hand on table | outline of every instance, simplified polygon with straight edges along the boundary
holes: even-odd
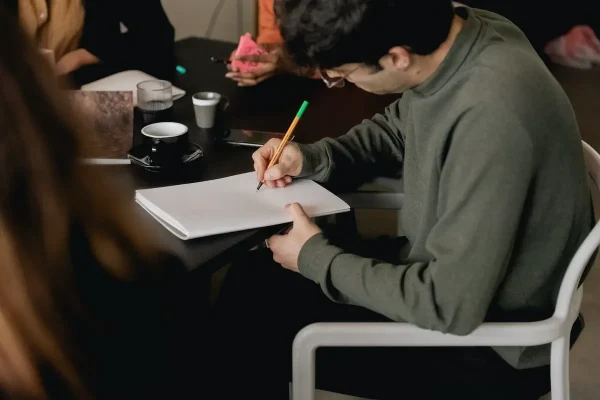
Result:
[[[288,142],[281,155],[277,164],[267,170],[268,165],[275,154],[281,142],[281,139],[271,139],[253,154],[254,168],[257,174],[257,180],[260,182],[264,180],[264,184],[269,188],[284,187],[292,181],[292,177],[298,176],[302,170],[302,155],[297,145],[293,142]]]
[[[95,56],[85,49],[81,48],[70,52],[64,55],[56,64],[55,68],[57,75],[67,75],[74,71],[75,71],[84,66],[98,63],[100,60]]]
[[[286,234],[273,236],[267,240],[267,245],[272,252],[274,261],[280,264],[287,269],[299,273],[298,260],[300,252],[305,243],[313,236],[321,232],[321,230],[308,216],[300,204],[295,203],[286,206],[286,210],[292,217],[293,225],[291,230]]]
[[[235,50],[231,56],[231,60],[235,59],[240,61],[257,63],[257,67],[252,72],[242,72],[229,65],[230,72],[226,74],[226,77],[235,81],[238,82],[238,86],[254,86],[271,77],[277,73],[281,68],[281,49],[275,48],[267,53],[259,55],[235,56]]]

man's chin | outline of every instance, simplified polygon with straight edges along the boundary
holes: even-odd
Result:
[[[359,87],[363,90],[370,93],[377,95],[384,95],[388,94],[388,92],[380,90],[370,89]]]
[[[372,88],[366,87],[359,84],[354,83],[356,87],[357,87],[364,91],[375,94],[381,94],[379,91]]]
[[[392,93],[392,92],[381,89],[372,88],[367,86],[363,86],[359,84],[354,83],[356,87],[357,87],[364,91],[377,95],[386,95]]]

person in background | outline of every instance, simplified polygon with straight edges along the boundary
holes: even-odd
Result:
[[[319,69],[329,85],[345,79],[374,94],[403,93],[401,98],[338,138],[335,132],[313,144],[288,143],[275,167],[267,168],[281,141],[272,140],[252,155],[257,178],[272,190],[291,184],[293,178],[312,179],[340,192],[352,191],[377,177],[402,177],[404,198],[400,217],[404,236],[374,242],[357,239],[345,232],[328,232],[313,223],[299,203],[285,208],[294,224],[290,231],[267,239],[267,249],[253,251],[229,270],[215,308],[223,347],[219,366],[237,381],[226,389],[258,393],[264,398],[286,398],[291,374],[292,341],[299,330],[313,322],[404,322],[439,332],[467,336],[485,322],[533,322],[552,316],[557,294],[569,262],[595,223],[578,125],[569,99],[521,31],[507,19],[491,12],[455,6],[448,0],[393,1],[363,0],[278,0],[281,31],[287,52],[297,65]],[[323,348],[316,351],[316,381],[318,388],[370,398],[494,400],[536,400],[550,390],[550,345],[527,347],[419,348]],[[580,319],[572,327],[573,343],[583,328]]]
[[[160,0],[10,0],[2,0],[16,13],[23,28],[31,38],[35,40],[39,48],[52,50],[54,54],[56,74],[70,76],[77,86],[125,70],[138,69],[161,79],[172,79],[175,67],[174,52],[174,30],[163,9]],[[122,24],[126,31],[122,33]]]
[[[103,170],[82,166],[81,159],[87,155],[87,146],[64,96],[59,91],[57,80],[13,17],[0,5],[0,194],[0,398],[23,399],[116,399],[193,398],[192,378],[187,376],[188,359],[198,360],[194,344],[203,340],[193,321],[204,321],[200,306],[191,313],[191,292],[185,283],[190,277],[179,260],[160,247],[156,239],[137,217],[127,190],[104,174]]]
[[[282,45],[283,41],[277,25],[277,21],[274,9],[274,0],[258,0],[258,15],[259,19],[258,26],[258,35],[256,39],[257,44],[267,51],[267,54],[256,57],[257,56],[242,57],[239,59],[258,62],[258,66],[253,72],[241,72],[230,67],[226,77],[237,82],[239,86],[254,86],[279,73],[288,73],[315,78],[320,78],[320,75],[310,68],[301,68],[295,65],[285,56]],[[230,57],[235,58],[235,50]]]
[[[576,25],[588,25],[595,31],[596,35],[600,35],[600,16],[595,12],[594,3],[586,0],[573,0],[563,4],[559,7],[554,6],[550,3],[533,0],[461,0],[465,5],[476,8],[488,10],[499,14],[507,18],[522,30],[545,63],[550,61],[544,51],[545,46],[552,40],[565,34]]]
[[[540,6],[538,2],[510,0],[462,0],[462,3],[454,2],[455,6],[463,4],[469,6],[494,12],[507,18],[523,31],[539,55],[547,64],[550,60],[544,50],[547,43],[566,33],[575,25],[588,24],[600,36],[600,20],[590,8],[591,3],[580,0],[569,3],[569,7],[560,7]],[[286,61],[285,66],[282,59],[281,45],[283,41],[278,27],[274,10],[274,0],[259,0],[259,18],[257,43],[269,51],[269,54],[258,57],[250,57],[246,59],[260,62],[258,69],[250,74],[232,70],[225,76],[238,82],[239,86],[254,86],[280,72],[288,72],[311,76],[316,78],[320,76],[305,68],[300,68]],[[544,9],[542,15],[539,9]]]
[[[283,49],[283,39],[277,23],[277,19],[275,11],[275,0],[258,0],[258,35],[255,41],[269,53],[257,56],[240,57],[241,60],[253,61],[258,63],[258,68],[252,72],[243,73],[230,67],[226,77],[238,82],[238,86],[254,86],[279,73],[290,73],[316,79],[322,78],[319,72],[311,68],[302,68],[296,65],[285,57]],[[231,54],[231,58],[235,58],[235,51]],[[455,6],[461,3],[454,2]],[[336,86],[344,85],[342,83]]]

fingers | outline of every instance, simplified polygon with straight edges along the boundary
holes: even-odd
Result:
[[[250,80],[259,79],[265,75],[272,74],[276,69],[276,64],[258,64],[254,69],[244,72],[231,72],[226,74],[226,77],[232,79],[237,79],[241,80],[243,79]]]
[[[225,76],[230,79],[237,81],[239,86],[254,86],[267,79],[273,76],[277,69],[277,65],[274,63],[259,63],[252,71],[242,72],[232,66],[229,71]]]
[[[226,73],[226,77],[235,81],[238,82],[238,86],[243,87],[255,86],[260,83],[269,78],[270,78],[276,74],[274,72],[270,72],[262,74],[246,73],[237,73],[231,72],[227,74]]]
[[[281,141],[280,139],[271,139],[263,146],[254,152],[252,156],[254,163],[254,168],[257,174],[257,181],[263,181],[265,172],[267,168],[268,164],[273,156]]]
[[[291,203],[293,204],[288,204],[285,208],[288,213],[292,216],[294,222],[307,221],[311,220],[310,219],[303,208],[299,203]]]
[[[287,166],[281,163],[279,163],[272,167],[266,170],[266,171],[264,175],[264,179],[270,181],[274,181],[282,179],[287,175],[289,175],[287,170],[288,170]]]
[[[256,178],[258,182],[262,182],[264,179],[264,175],[267,165],[267,163],[265,159],[261,159],[259,160],[255,160],[254,165],[254,169],[256,173]]]
[[[277,187],[281,188],[285,187],[291,183],[292,181],[292,177],[288,175],[287,175],[283,177],[283,178],[276,181]]]
[[[233,67],[231,62],[230,61],[227,65],[227,69],[232,72],[239,72],[239,69]],[[233,50],[229,58],[229,61],[235,59],[237,50]]]
[[[275,180],[265,180],[264,184],[268,187],[271,188],[283,188],[290,184],[292,181],[292,177],[288,176],[283,177],[283,178]]]
[[[281,139],[271,139],[263,146],[256,151],[252,156],[254,163],[254,168],[256,172],[257,181],[262,182],[269,188],[282,188],[288,185],[292,182],[292,179],[289,162],[286,162],[285,159],[280,159],[280,162],[272,167],[267,169],[269,164],[281,142]]]
[[[262,76],[272,74],[277,68],[276,64],[258,64],[254,69],[248,72],[248,74],[253,76],[256,79],[260,79]]]
[[[275,74],[269,74],[269,75],[261,77],[260,79],[252,80],[248,80],[238,81],[238,85],[236,86],[243,87],[252,87],[257,85],[263,81],[273,76]]]
[[[251,55],[245,55],[235,56],[231,58],[237,60],[244,62],[262,63],[271,64],[276,64],[280,56],[275,52],[270,52],[268,53],[259,54]]]
[[[274,254],[278,252],[281,246],[282,241],[283,239],[283,235],[273,235],[273,236],[266,240],[265,243],[267,246]]]
[[[256,68],[250,72],[241,72],[230,63],[227,67],[230,72],[225,76],[228,78],[239,81],[247,81],[242,83],[247,86],[254,85],[271,76],[273,72],[277,69],[277,65],[279,58],[279,54],[275,52],[266,53],[258,55],[246,55],[236,56],[236,50],[230,55],[230,60],[235,60],[243,62],[253,63],[257,64]]]
[[[232,73],[227,73],[225,76],[228,78],[235,80],[254,80],[258,78],[258,75],[253,72],[230,72]]]

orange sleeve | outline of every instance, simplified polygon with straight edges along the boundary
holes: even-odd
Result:
[[[274,10],[274,0],[259,0],[259,8],[258,13],[259,21],[257,41],[258,45],[264,44],[283,43],[283,39],[277,26]],[[318,71],[309,76],[314,79],[319,79],[322,77]]]
[[[259,0],[258,19],[259,20],[258,27],[258,33],[257,42],[258,44],[273,43],[282,43],[283,41],[277,25],[274,10],[274,0]]]

